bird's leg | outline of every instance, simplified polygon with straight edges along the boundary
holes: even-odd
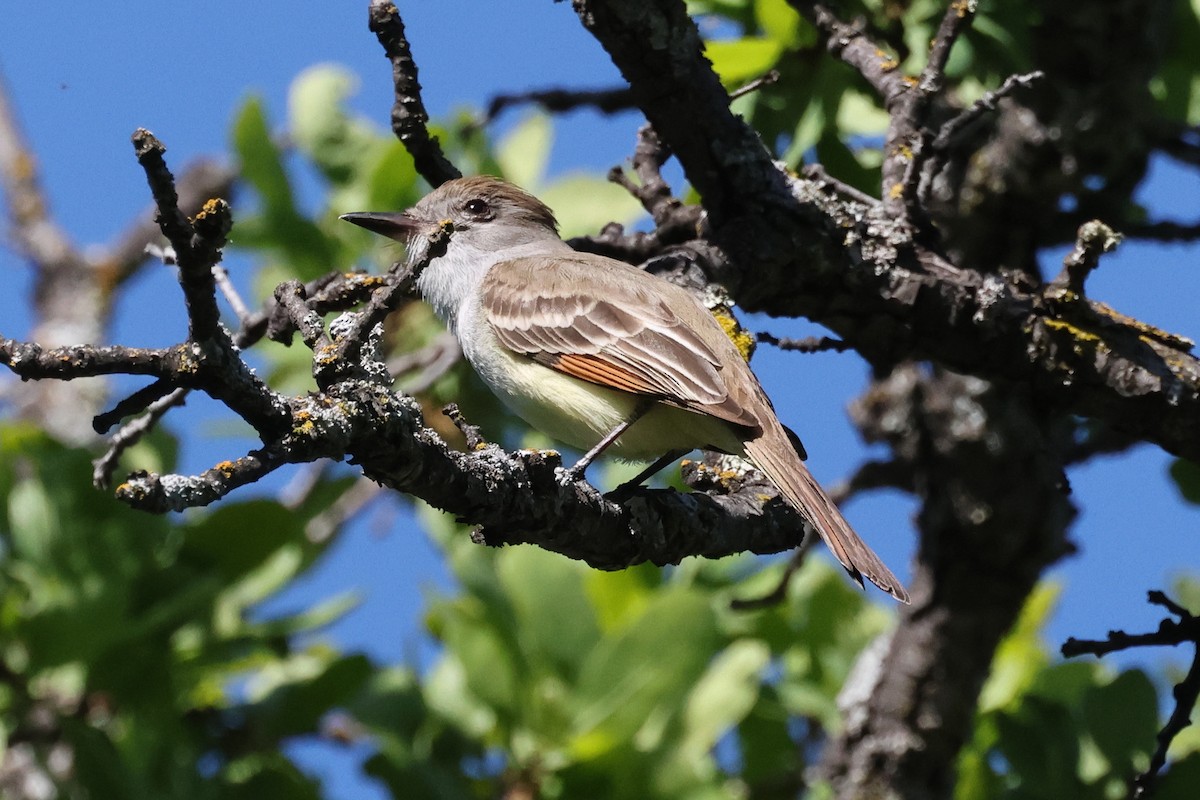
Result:
[[[624,482],[605,495],[606,498],[619,503],[634,489],[638,487],[648,479],[686,454],[688,450],[673,450],[665,454],[645,468],[632,478]]]
[[[621,422],[586,453],[567,471],[566,476],[571,481],[576,481],[580,479],[589,465],[610,446],[647,412],[654,406],[656,401],[652,400],[645,400],[636,407],[627,419]]]

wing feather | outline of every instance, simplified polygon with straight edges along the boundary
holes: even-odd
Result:
[[[732,397],[721,371],[725,368],[712,340],[695,329],[695,321],[708,313],[687,291],[627,265],[603,257],[580,254],[574,256],[526,257],[493,265],[482,284],[481,306],[495,335],[504,346],[576,378],[623,391],[655,397],[663,402],[716,417],[757,430],[761,427],[749,399]],[[594,285],[597,279],[604,280],[603,297],[579,291],[579,286]],[[533,283],[539,287],[538,297],[530,299],[526,288]]]

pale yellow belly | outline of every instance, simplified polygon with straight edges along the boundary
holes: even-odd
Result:
[[[470,359],[483,380],[506,405],[534,428],[571,447],[586,451],[633,414],[642,398],[629,393],[609,389],[568,376],[528,359],[497,349],[483,359]],[[709,448],[741,453],[741,442],[727,423],[713,417],[659,404],[649,411],[607,451],[610,455],[633,460],[652,460],[670,451]]]

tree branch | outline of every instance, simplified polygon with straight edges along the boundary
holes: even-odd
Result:
[[[1159,774],[1165,765],[1169,747],[1176,736],[1191,723],[1190,715],[1200,698],[1200,619],[1159,591],[1149,591],[1147,601],[1164,608],[1179,620],[1163,619],[1156,632],[1144,634],[1131,634],[1121,631],[1110,631],[1105,640],[1080,640],[1070,637],[1061,647],[1062,656],[1069,658],[1085,654],[1100,656],[1134,647],[1157,646],[1174,646],[1188,642],[1194,646],[1192,663],[1186,675],[1173,689],[1175,706],[1168,720],[1156,737],[1157,745],[1147,769],[1133,780],[1133,798],[1146,798],[1152,795]]]
[[[679,0],[617,1],[574,0],[582,22],[609,51],[660,138],[676,156],[702,197],[713,227],[712,238],[731,257],[713,277],[728,286],[743,308],[784,316],[806,316],[828,326],[875,365],[887,366],[915,353],[958,371],[1031,386],[1035,395],[1069,412],[1099,418],[1118,430],[1152,441],[1172,453],[1200,460],[1200,367],[1188,341],[1126,318],[1098,303],[1050,304],[1019,273],[985,275],[952,263],[940,253],[914,241],[904,221],[822,192],[819,184],[783,176],[751,130],[728,110],[726,95],[701,53],[698,34]],[[847,33],[848,40],[866,54],[867,42]]]
[[[436,137],[430,136],[427,127],[429,117],[423,104],[417,70],[406,35],[402,18],[392,0],[371,0],[369,11],[369,28],[376,36],[392,66],[395,98],[392,114],[392,127],[395,134],[413,156],[418,173],[435,187],[448,180],[461,177],[461,173],[445,156]]]
[[[489,124],[508,108],[519,105],[535,104],[544,110],[553,113],[559,113],[571,111],[581,108],[593,108],[604,114],[612,114],[635,107],[631,93],[627,86],[613,88],[589,90],[556,88],[537,90],[519,93],[498,95],[489,101],[481,125]]]

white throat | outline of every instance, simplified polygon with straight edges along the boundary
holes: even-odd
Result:
[[[422,272],[416,282],[418,290],[454,335],[458,336],[463,306],[477,297],[479,287],[489,269],[497,263],[525,257],[575,252],[557,236],[545,236],[502,247],[480,247],[471,236],[451,234],[451,240],[444,255],[433,260]],[[423,254],[410,249],[410,262],[420,258]]]

